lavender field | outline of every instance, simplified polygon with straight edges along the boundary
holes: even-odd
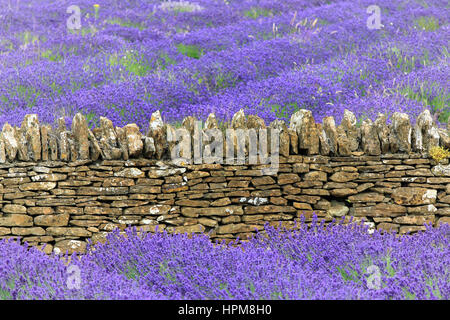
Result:
[[[212,244],[207,235],[196,235],[189,239],[186,235],[150,234],[139,234],[133,229],[128,229],[125,235],[120,235],[118,231],[109,234],[107,243],[96,245],[91,252],[80,257],[72,256],[69,263],[55,255],[49,256],[33,247],[28,249],[16,242],[0,240],[0,299],[221,299],[435,299],[450,299],[450,256],[449,245],[450,227],[447,223],[437,229],[430,228],[413,236],[397,237],[393,234],[376,232],[369,234],[366,226],[353,224],[345,226],[339,224],[324,226],[313,222],[310,228],[303,224],[294,232],[266,227],[268,237],[260,235],[239,246]]]
[[[225,125],[240,108],[248,115],[259,115],[267,124],[277,119],[287,121],[299,109],[311,110],[316,121],[331,115],[340,123],[345,109],[352,111],[360,122],[384,112],[388,121],[394,112],[408,113],[412,122],[425,108],[430,111],[438,125],[446,126],[450,119],[450,25],[450,7],[447,0],[247,0],[203,0],[181,1],[141,0],[0,0],[0,127],[6,123],[19,126],[26,114],[37,114],[40,122],[55,125],[58,117],[64,117],[69,128],[75,113],[83,112],[91,128],[98,126],[100,117],[108,117],[116,127],[134,122],[145,132],[152,113],[159,109],[165,122],[178,126],[187,115],[204,121],[211,112]],[[49,255],[14,241],[0,240],[0,299],[355,299],[450,299],[450,226],[446,224],[411,235],[400,236],[378,231],[368,232],[367,226],[331,224],[325,227],[314,222],[309,229],[304,223],[294,232],[266,226],[265,233],[241,244],[213,244],[206,235],[139,234],[133,229],[127,229],[125,237],[117,230],[108,235],[107,242],[90,247],[87,254],[80,256]],[[367,10],[372,4],[380,8],[378,26]]]
[[[165,121],[176,124],[190,114],[204,121],[212,111],[220,121],[227,121],[242,107],[246,114],[259,114],[267,123],[277,118],[287,120],[299,108],[311,109],[318,123],[325,116],[334,116],[338,124],[345,108],[355,113],[359,121],[368,117],[374,120],[378,112],[386,113],[388,118],[395,111],[408,113],[413,121],[424,108],[428,108],[438,121],[446,124],[449,114],[449,6],[446,0],[377,1],[273,0],[258,1],[208,0],[169,2],[145,0],[121,1],[106,0],[98,3],[93,0],[64,1],[2,0],[0,6],[0,124],[19,125],[26,113],[37,113],[41,122],[53,124],[58,117],[65,116],[69,127],[75,112],[84,112],[92,127],[98,124],[99,116],[107,116],[117,127],[133,122],[145,130],[152,112],[160,110]],[[374,25],[366,10],[371,4],[380,7],[380,26]],[[68,9],[72,4],[81,9],[79,21],[69,19],[78,12]]]

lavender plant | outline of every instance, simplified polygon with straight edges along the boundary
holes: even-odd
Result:
[[[312,110],[317,121],[330,114],[340,117],[343,108],[354,110],[360,119],[376,117],[377,112],[403,111],[414,117],[418,111],[428,108],[441,123],[449,119],[447,73],[449,53],[448,7],[446,1],[406,2],[378,1],[383,28],[367,29],[367,8],[374,3],[367,0],[345,1],[267,0],[261,1],[133,1],[133,6],[126,2],[107,0],[99,4],[93,0],[80,0],[76,2],[24,0],[0,3],[0,124],[18,125],[26,113],[37,113],[41,121],[53,124],[58,116],[66,116],[68,121],[80,110],[90,119],[90,126],[96,126],[99,116],[109,116],[116,126],[135,121],[144,131],[151,113],[159,108],[166,121],[176,123],[189,114],[204,120],[212,110],[221,121],[228,120],[234,112],[242,108],[249,114],[257,114],[266,120],[287,119],[300,107]],[[80,10],[80,29],[68,29],[66,23],[69,16],[66,8],[75,4]]]
[[[427,227],[426,231],[404,236],[376,231],[370,234],[365,224],[334,222],[326,226],[315,218],[309,226],[302,222],[292,230],[265,226],[265,230],[246,242],[212,243],[207,235],[168,234],[164,232],[143,233],[131,227],[122,232],[117,229],[108,235],[105,243],[89,246],[87,254],[80,256],[48,256],[34,247],[30,248],[15,241],[1,240],[0,245],[0,297],[4,299],[252,299],[448,299],[450,291],[450,247],[450,226],[446,223],[437,228]],[[70,282],[74,276],[79,276],[77,288]],[[370,277],[378,277],[378,286],[373,285]],[[69,268],[80,271],[71,273]]]

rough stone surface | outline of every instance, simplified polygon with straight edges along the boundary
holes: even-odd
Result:
[[[233,117],[231,121],[231,128],[236,129],[246,129],[247,127],[247,122],[245,114],[243,109],[240,109]]]
[[[317,131],[318,131],[319,141],[320,146],[319,150],[321,155],[323,155],[328,156],[330,153],[330,146],[328,142],[326,133],[323,129],[323,125],[319,123],[316,123]],[[297,148],[298,150],[298,145]]]
[[[436,190],[423,188],[413,187],[402,187],[394,189],[391,195],[392,199],[396,204],[405,205],[415,205],[432,204],[436,202],[437,192]]]
[[[15,160],[18,150],[18,142],[16,139],[15,135],[15,131],[13,127],[7,123],[5,123],[2,130],[1,136],[5,146],[5,150],[7,159],[11,162]]]
[[[290,152],[290,146],[291,142],[290,138],[290,134],[286,125],[284,121],[282,120],[274,120],[270,125],[270,129],[275,129],[279,130],[279,154],[288,157]],[[268,147],[270,144],[270,136],[271,138],[270,132],[268,132]],[[271,152],[271,148],[267,148],[267,152]],[[296,145],[297,147],[297,142]]]
[[[212,114],[209,114],[207,119],[205,123],[205,129],[216,129],[220,126],[218,126],[218,122],[216,117],[214,113],[210,113]]]
[[[128,160],[130,156],[129,154],[128,145],[127,135],[125,129],[126,128],[116,127],[115,128],[115,133],[116,131],[118,145],[121,151],[123,160]]]
[[[386,115],[384,114],[379,113],[374,123],[378,136],[379,142],[380,140],[381,153],[385,153],[389,152],[390,144],[389,145],[389,140],[390,130],[386,123]]]
[[[152,138],[155,148],[155,154],[157,159],[161,159],[165,151],[167,142],[166,139],[166,135],[161,115],[159,110],[152,114],[149,122],[149,126],[147,136]]]
[[[7,214],[0,216],[0,227],[29,227],[33,226],[33,218],[30,216],[22,214]]]
[[[25,116],[21,126],[22,132],[24,132],[27,145],[28,158],[32,159],[33,161],[37,161],[41,160],[41,148],[42,150],[41,144],[40,129],[39,125],[38,116],[35,114],[29,114]]]
[[[343,118],[339,127],[341,128],[348,142],[349,151],[354,151],[358,150],[359,145],[360,141],[360,133],[356,125],[357,121],[356,116],[349,110],[345,109],[344,112]],[[342,137],[340,141],[344,142]],[[351,153],[346,153],[347,156]]]
[[[247,121],[247,128],[252,129],[250,128],[257,129],[262,129],[267,128],[263,119],[256,115],[249,115]]]
[[[326,117],[324,118],[323,119],[323,130],[325,133],[326,138],[326,142],[330,149],[331,154],[336,155],[338,154],[338,134],[336,128],[334,117]]]
[[[173,146],[166,138],[175,128],[163,124],[158,113],[150,122],[154,124],[148,136],[142,136],[134,124],[115,129],[109,119],[103,118],[99,128],[87,129],[81,115],[75,116],[71,131],[67,130],[64,119],[59,119],[56,129],[46,125],[39,126],[35,117],[30,114],[19,128],[5,124],[0,135],[0,237],[20,237],[39,247],[48,244],[46,252],[84,251],[88,239],[98,242],[104,241],[106,234],[116,228],[122,230],[128,225],[136,226],[140,232],[166,232],[208,233],[211,239],[248,239],[257,229],[263,230],[266,222],[292,228],[301,216],[310,224],[314,215],[328,223],[334,218],[344,218],[345,224],[351,215],[358,221],[365,220],[371,230],[396,231],[401,234],[423,230],[425,222],[437,225],[450,222],[450,170],[447,158],[437,164],[426,152],[430,145],[446,146],[448,134],[440,130],[438,140],[427,113],[423,113],[419,124],[412,129],[407,115],[396,113],[390,126],[386,126],[384,116],[379,115],[374,124],[367,120],[359,130],[351,113],[347,112],[342,123],[336,128],[332,118],[324,118],[323,124],[316,123],[309,112],[302,111],[294,115],[290,130],[283,121],[273,121],[268,129],[281,128],[280,154],[275,172],[263,173],[268,164],[231,161],[212,163],[200,162],[172,163],[168,152]],[[264,124],[259,117],[246,116],[241,112],[234,116],[233,128],[263,128]],[[196,119],[188,116],[183,123],[187,132],[198,132]],[[217,130],[217,120],[211,114],[205,127]],[[40,136],[41,159],[37,160],[37,140],[32,140],[38,131]],[[415,153],[421,141],[423,153]],[[158,160],[157,145],[162,152]],[[194,146],[189,144],[191,154]]]
[[[431,171],[434,176],[443,177],[450,177],[450,165],[449,165],[437,164],[439,165],[434,166]]]
[[[362,139],[361,141],[363,150],[366,154],[373,155],[381,155],[380,141],[378,137],[377,128],[370,119],[366,119],[368,120],[364,120],[361,126],[361,131]]]
[[[390,129],[390,137],[389,139],[391,152],[405,152],[409,153],[411,151],[412,135],[412,129],[409,117],[408,115],[403,113],[395,112],[392,117],[392,120]]]
[[[346,182],[354,180],[359,176],[359,173],[357,172],[353,172],[339,171],[330,176],[330,180],[337,182]]]
[[[86,120],[81,113],[77,113],[74,117],[72,123],[72,133],[74,137],[74,141],[76,146],[78,155],[78,159],[83,160],[89,159],[89,146],[90,148],[89,138],[88,125]]]
[[[51,226],[55,227],[60,226],[67,226],[69,222],[70,215],[67,213],[63,213],[65,214],[60,214],[54,215],[50,214],[46,215],[40,215],[35,217],[34,220],[34,224],[38,226]]]
[[[64,254],[68,253],[69,255],[75,253],[75,252],[80,253],[85,253],[86,251],[87,243],[83,241],[75,240],[64,240],[56,242],[56,243],[54,247],[53,252],[57,254]]]
[[[27,211],[26,207],[21,205],[15,204],[5,204],[7,205],[3,206],[2,211],[4,213],[11,213],[16,214],[20,213],[25,214]]]
[[[137,168],[126,168],[122,170],[114,173],[114,176],[118,177],[131,178],[144,178],[146,173]]]
[[[429,110],[425,109],[417,118],[414,133],[414,151],[421,152],[428,151],[434,146],[439,146],[439,133]]]
[[[333,200],[330,205],[329,209],[327,210],[328,214],[329,214],[334,217],[340,217],[344,216],[349,212],[349,208],[342,202],[337,201]]]
[[[314,155],[319,153],[319,135],[314,119],[310,110],[301,109],[295,113],[291,116],[290,123],[290,128],[296,131],[298,135],[299,149],[307,150],[307,155]]]
[[[106,160],[110,160],[119,159],[122,153],[118,145],[117,137],[112,121],[104,117],[100,117],[99,143],[104,155]]]
[[[143,137],[144,149],[144,157],[149,158],[150,158],[155,154],[156,150],[154,139],[151,137]]]
[[[144,145],[142,139],[142,135],[140,131],[139,132],[139,127],[135,124],[128,124],[123,128],[125,132],[126,135],[128,151],[129,157],[139,157],[141,154],[143,150]]]

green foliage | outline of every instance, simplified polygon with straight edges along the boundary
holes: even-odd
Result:
[[[272,32],[258,31],[257,31],[254,37],[259,40],[269,40],[275,38],[276,36],[277,35]]]
[[[250,10],[244,11],[244,16],[254,19],[256,19],[260,17],[272,17],[274,14],[273,10],[256,7],[252,7]]]
[[[187,12],[193,12],[195,9],[193,7],[187,6],[177,6],[172,9],[172,13],[173,11],[175,14]]]
[[[271,295],[271,299],[274,300],[281,300],[283,299],[283,295],[281,291],[275,291],[277,292],[272,292]]]
[[[176,283],[176,272],[172,271],[168,266],[168,261],[164,261],[160,263],[159,264],[159,273],[164,276],[164,278],[173,283]]]
[[[389,48],[389,52],[391,56],[391,62],[393,66],[405,73],[409,73],[415,69],[416,61],[417,63],[417,59],[414,55],[410,57],[405,54],[402,53],[401,50],[394,46],[394,47]]]
[[[158,58],[157,65],[163,70],[164,70],[168,67],[167,66],[177,63],[176,62],[175,60],[170,58],[167,54],[168,53],[161,53],[160,56],[159,60]]]
[[[10,96],[13,97],[18,97],[20,100],[24,100],[28,108],[31,108],[36,105],[36,101],[37,99],[41,94],[41,92],[33,87],[29,87],[24,85],[18,85],[9,92],[11,92]],[[0,100],[6,104],[7,104],[11,101],[6,96],[2,96],[1,95]]]
[[[223,88],[227,87],[225,74],[219,73],[215,78],[216,87],[219,88]]]
[[[138,279],[140,273],[139,272],[135,264],[131,262],[129,262],[127,266],[126,273],[125,271],[125,276],[129,279],[137,280],[137,277]]]
[[[434,281],[436,280],[431,277],[426,275],[423,276],[425,276],[427,285],[432,289],[426,288],[428,295],[427,293],[428,298],[431,298],[431,294],[432,292],[435,298],[436,296],[438,299],[442,299],[442,295],[438,287],[435,287]],[[430,292],[431,290],[431,293]]]
[[[49,50],[46,50],[41,53],[41,57],[55,62],[63,60],[62,59],[62,57],[58,52],[54,53],[51,49],[47,49]]]
[[[427,8],[429,7],[428,3],[424,0],[416,0],[416,2],[420,4],[422,7]]]
[[[51,83],[50,86],[52,90],[55,94],[60,95],[62,93],[63,87],[56,84],[55,80],[54,82]]]
[[[337,267],[337,269],[344,281],[352,281],[358,283],[360,283],[363,279],[355,267],[355,266],[351,265],[350,266],[342,267]],[[373,261],[371,257],[367,256],[361,261],[360,266],[360,270],[362,270],[366,271],[369,266],[373,265]]]
[[[349,270],[347,272],[346,268],[342,267],[336,267],[341,276],[345,282],[350,281],[358,282],[360,281],[358,272],[355,270],[353,266],[350,266]]]
[[[416,295],[412,293],[405,288],[403,286],[402,290],[404,294],[405,300],[414,300],[416,299]]]
[[[443,46],[441,49],[443,51],[441,52],[445,59],[446,58],[450,58],[450,52],[448,48],[448,47]]]
[[[0,289],[0,300],[11,300],[12,297],[11,296],[10,292],[9,292],[6,290],[4,290]],[[13,279],[10,279],[10,280],[6,282],[7,286],[11,289],[14,289],[15,285],[15,283]]]
[[[39,41],[39,37],[35,35],[33,35],[30,31],[26,31],[24,32],[23,32],[16,34],[16,38],[17,37],[20,39],[24,46],[26,46],[30,44],[34,44]]]
[[[415,20],[415,25],[422,30],[429,31],[434,31],[438,29],[439,29],[439,20],[436,18],[432,16],[428,17],[427,16],[423,16]]]
[[[226,283],[222,283],[219,285],[219,289],[224,290],[225,290],[229,297],[230,298],[231,298],[232,300],[233,296],[229,291],[228,288],[228,284]],[[251,285],[253,285],[253,289],[254,291],[254,286],[252,282]]]
[[[134,74],[141,77],[147,75],[150,71],[151,67],[144,59],[143,55],[136,52],[132,50],[127,50],[124,55],[119,56],[118,54],[110,55],[109,62],[111,66],[121,65],[130,73]]]
[[[117,25],[132,28],[136,28],[142,31],[146,29],[145,25],[143,23],[139,22],[126,21],[119,18],[111,18],[113,19],[109,19],[105,20],[105,22],[112,25]]]
[[[97,20],[99,16],[99,9],[100,5],[96,4],[93,5],[94,9],[94,16]]]
[[[255,292],[255,287],[253,282],[251,282],[249,286],[250,291],[254,294]]]
[[[4,290],[0,290],[0,300],[10,300],[11,298],[11,294],[8,292]]]
[[[398,90],[401,94],[412,100],[420,102],[425,106],[428,106],[432,109],[436,111],[442,111],[439,117],[439,121],[446,123],[450,115],[450,93],[447,91],[438,87],[434,84],[429,85],[426,81],[421,83],[419,88],[415,89],[409,86],[403,87]],[[433,88],[437,94],[435,93],[433,97]]]
[[[270,106],[272,110],[278,118],[284,118],[288,119],[292,113],[294,113],[299,110],[299,106],[298,106],[297,102],[295,102],[285,105],[274,104],[270,105]],[[294,109],[292,112],[287,109],[288,106],[293,107]]]
[[[236,84],[236,79],[232,77],[234,76],[233,75],[229,73],[225,73],[220,71],[220,73],[219,71],[215,77],[214,84],[214,85],[216,89],[222,89],[230,87],[234,87]]]
[[[385,258],[386,264],[386,270],[391,278],[392,277],[396,274],[394,273],[396,273],[394,268],[392,267],[392,263],[389,249],[387,254]]]
[[[181,44],[176,45],[177,48],[180,53],[191,58],[198,59],[204,54],[204,50],[197,47],[198,46],[192,45],[186,45],[179,43]]]
[[[92,124],[96,127],[98,127],[100,123],[100,120],[97,114],[93,112],[88,112],[90,113],[84,113],[84,115],[88,123],[94,123]]]
[[[84,28],[83,27],[80,29],[68,29],[67,31],[73,34],[84,36],[90,35],[94,36],[98,31],[97,28],[92,25],[91,26]]]
[[[307,29],[311,30],[315,28],[317,26],[323,26],[331,24],[327,20],[319,18],[312,18],[308,19],[308,17],[305,18],[297,22],[294,20],[292,20],[291,25],[293,26],[290,31],[289,33],[299,32],[299,29]]]

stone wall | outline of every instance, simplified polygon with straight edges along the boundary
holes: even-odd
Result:
[[[0,135],[0,238],[20,237],[32,245],[47,244],[45,252],[85,251],[87,238],[102,242],[107,232],[133,224],[143,231],[165,230],[169,232],[208,233],[212,239],[247,239],[256,230],[263,230],[265,223],[292,227],[302,214],[309,222],[314,214],[327,221],[337,218],[364,220],[373,228],[394,231],[402,234],[424,230],[424,223],[450,223],[450,167],[447,159],[438,164],[426,153],[434,146],[448,146],[448,130],[437,128],[428,111],[422,112],[413,127],[406,115],[395,113],[389,126],[381,115],[375,122],[364,121],[360,127],[351,113],[346,111],[342,123],[336,127],[333,117],[325,118],[322,124],[316,124],[309,111],[301,110],[292,116],[289,129],[283,121],[275,121],[268,127],[280,130],[279,163],[276,172],[267,175],[261,170],[269,164],[250,164],[247,158],[244,164],[213,163],[209,164],[175,163],[168,157],[174,145],[167,137],[173,128],[163,123],[158,112],[152,115],[146,136],[133,123],[122,128],[114,127],[109,119],[101,118],[100,127],[90,130],[81,114],[75,115],[70,132],[61,119],[57,128],[39,124],[36,115],[27,115],[20,128],[5,124]],[[242,111],[233,116],[230,128],[265,128],[264,122],[256,116],[245,117]],[[191,132],[196,119],[188,117],[182,125]],[[219,128],[212,114],[206,123],[205,128]]]

